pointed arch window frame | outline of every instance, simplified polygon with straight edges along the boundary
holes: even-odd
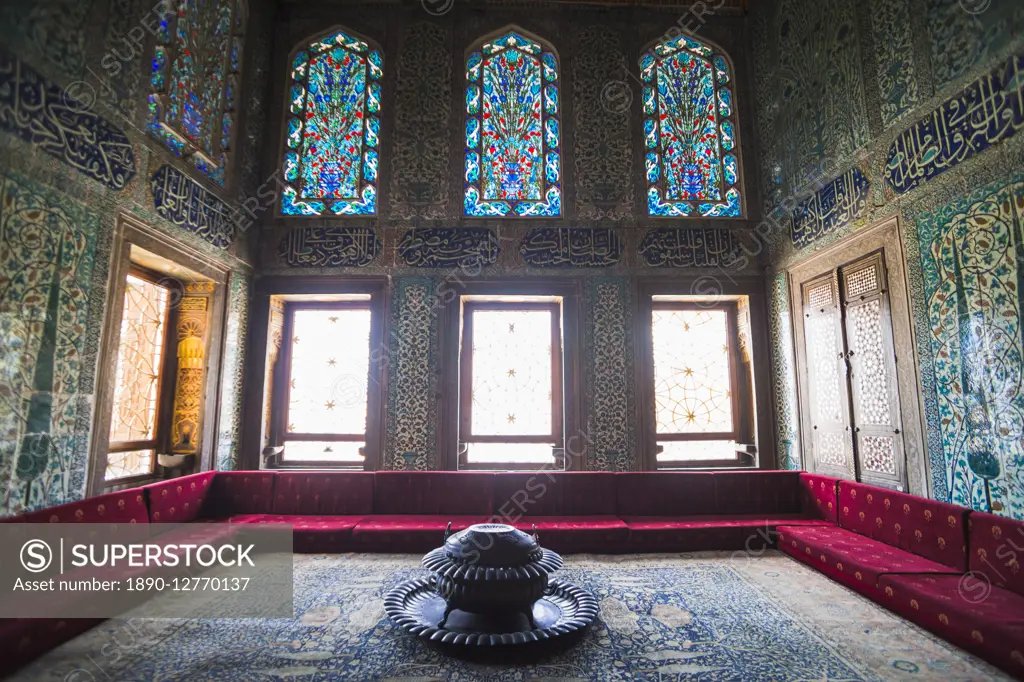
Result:
[[[466,51],[463,63],[465,91],[463,138],[463,176],[462,213],[464,218],[538,218],[557,219],[563,217],[564,177],[561,83],[561,63],[557,52],[550,42],[512,23],[475,40]],[[539,68],[540,90],[538,97],[541,113],[540,135],[542,146],[537,157],[543,164],[540,174],[540,199],[509,200],[484,198],[483,165],[485,67],[488,59],[514,48],[536,56]]]
[[[175,155],[185,160],[205,177],[221,188],[226,187],[236,145],[238,116],[237,105],[242,81],[245,35],[249,13],[247,0],[219,0],[216,7],[230,6],[230,18],[225,50],[221,55],[220,67],[223,83],[219,93],[217,110],[212,118],[206,111],[207,127],[212,125],[218,133],[211,149],[201,149],[184,131],[166,120],[173,104],[170,83],[181,47],[177,39],[178,25],[184,8],[190,4],[189,0],[172,0],[175,11],[161,15],[156,29],[149,74],[148,118],[146,126],[151,137],[160,141]],[[211,118],[219,123],[215,124],[208,122]]]
[[[277,216],[289,219],[314,218],[374,218],[379,215],[380,199],[381,144],[384,82],[385,75],[384,51],[378,42],[343,25],[338,24],[300,40],[290,52],[288,57],[278,164],[278,195],[275,203]],[[309,54],[313,48],[319,48],[319,55],[330,49],[340,48],[350,54],[365,55],[363,104],[361,109],[362,129],[357,198],[300,197],[302,166],[301,148],[304,126],[300,118],[308,112],[305,97],[309,74]],[[296,86],[303,87],[301,104]]]
[[[641,90],[643,167],[647,218],[727,218],[740,219],[746,216],[745,196],[739,133],[738,107],[735,95],[735,69],[729,54],[713,42],[682,34],[669,39],[659,38],[642,51],[638,60]],[[663,95],[658,86],[659,67],[662,61],[681,52],[704,61],[710,71],[713,90],[714,142],[717,149],[716,162],[721,199],[668,199],[666,183],[664,127],[661,123],[668,115],[663,104]]]

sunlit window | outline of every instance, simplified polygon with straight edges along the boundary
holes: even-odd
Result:
[[[287,393],[282,440],[284,445],[283,462],[363,462],[366,439],[370,346],[371,309],[368,301],[288,304],[288,336],[286,340]]]
[[[653,364],[653,384],[658,462],[717,461],[736,459],[737,416],[734,389],[734,355],[732,345],[735,333],[729,308],[712,308],[673,302],[656,302],[653,307],[651,332]]]
[[[495,301],[468,301],[464,306],[461,370],[460,435],[466,464],[494,464],[498,463],[539,464],[552,462],[562,442],[562,353],[559,301]]]
[[[133,272],[127,276],[116,367],[115,390],[105,479],[110,480],[151,474],[154,468],[158,434],[161,382],[165,375],[170,290]]]

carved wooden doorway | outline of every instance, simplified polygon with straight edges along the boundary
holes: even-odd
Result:
[[[901,244],[894,219],[812,257],[790,271],[790,291],[794,322],[802,441],[805,467],[816,472],[892,488],[926,494],[926,464],[923,450],[916,366]]]

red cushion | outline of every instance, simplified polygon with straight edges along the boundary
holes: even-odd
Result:
[[[0,660],[0,677],[5,677],[17,669],[68,640],[103,622],[105,619],[0,619],[0,641],[4,652]]]
[[[606,515],[587,515],[583,516],[524,516],[510,524],[531,534],[535,528],[542,546],[563,553],[586,552],[605,553],[625,551],[628,547],[629,530],[625,522],[614,516]]]
[[[991,662],[1018,677],[1024,676],[1024,596],[983,582],[970,583],[965,576],[941,575],[888,575],[880,577],[880,585],[885,595],[883,604],[955,644]]]
[[[800,475],[798,471],[740,471],[736,472],[718,472],[714,474],[715,495],[717,502],[717,513],[723,514],[763,513],[768,514],[779,514],[800,513],[801,505]]]
[[[312,553],[348,551],[355,548],[352,539],[352,531],[358,522],[366,517],[359,515],[300,515],[266,514],[249,523],[268,524],[287,524],[292,526],[293,540],[293,551],[300,553]]]
[[[815,565],[819,564],[828,566],[843,574],[874,587],[878,587],[878,577],[883,574],[894,573],[955,573],[954,569],[906,551],[832,525],[811,525],[807,526],[779,526],[778,531],[778,540],[780,547],[785,546],[790,553],[801,552]]]
[[[665,551],[736,550],[743,548],[742,532],[739,526],[733,526],[721,523],[718,517],[712,516],[698,517],[624,517],[629,533],[629,550],[638,552]]]
[[[217,472],[212,483],[201,513],[203,517],[239,514],[261,514],[270,513],[272,509],[274,484],[276,473],[267,471],[237,471],[233,472]]]
[[[616,512],[616,474],[600,472],[561,472],[539,471],[528,473],[499,473],[494,475],[494,500],[493,513],[497,518],[512,522],[523,516],[564,516],[603,515],[614,516]]]
[[[620,516],[678,516],[715,513],[716,506],[713,474],[700,472],[643,472],[639,473],[620,473],[615,476],[616,496],[616,513]]]
[[[10,522],[31,523],[148,523],[148,515],[143,492],[139,489],[128,489],[122,491],[104,494],[94,497],[39,510],[11,518]]]
[[[274,487],[273,512],[277,514],[296,515],[367,515],[373,513],[374,474],[370,472],[323,472],[313,473],[277,472]]]
[[[801,472],[800,477],[801,499],[801,511],[808,516],[815,515],[832,523],[837,523],[837,487],[839,479],[832,477]]]
[[[981,512],[971,512],[968,518],[970,555],[969,560],[970,571],[983,575],[978,579],[986,579],[994,585],[1024,596],[1024,573],[1021,569],[1021,563],[1024,559],[1024,522]]]
[[[374,473],[374,513],[396,515],[414,514],[457,515],[490,515],[492,507],[493,474],[481,472],[457,472],[388,471]]]
[[[365,518],[358,522],[352,532],[352,537],[356,546],[365,551],[410,552],[425,552],[442,545],[446,525],[451,522],[453,532],[464,529],[471,525],[488,521],[488,517],[478,516],[426,515],[373,515]]]
[[[217,472],[204,472],[148,485],[143,487],[148,499],[150,519],[152,523],[182,523],[194,521],[198,516]]]
[[[965,521],[968,510],[962,507],[918,497],[882,488],[843,480],[839,483],[840,525],[868,537],[909,551],[963,572],[967,568],[966,553]]]

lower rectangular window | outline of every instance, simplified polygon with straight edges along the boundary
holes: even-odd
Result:
[[[745,451],[745,413],[749,413],[740,367],[738,320],[738,305],[736,301],[698,301],[672,296],[653,296],[650,300],[650,343],[649,388],[654,414],[654,463],[660,468],[737,466],[741,464],[740,450]]]
[[[460,413],[459,418],[460,466],[506,468],[549,465],[558,461],[563,437],[561,303],[556,296],[520,296],[507,298],[476,297],[464,302],[460,367]]]
[[[368,294],[364,300],[290,303],[285,305],[287,334],[282,347],[286,378],[283,424],[280,440],[284,448],[281,461],[285,463],[347,463],[362,465],[365,455],[369,378],[370,342],[372,312]]]

